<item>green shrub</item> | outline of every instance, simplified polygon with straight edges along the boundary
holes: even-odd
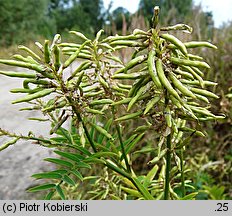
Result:
[[[102,29],[98,32],[94,40],[90,40],[80,32],[71,31],[81,43],[61,42],[61,36],[57,34],[52,42],[46,40],[43,46],[37,42],[38,54],[25,47],[19,47],[29,56],[15,55],[15,60],[0,59],[0,63],[16,67],[28,68],[32,71],[20,72],[0,71],[0,74],[12,77],[18,77],[23,79],[23,88],[11,89],[12,93],[26,93],[25,97],[14,100],[12,104],[25,102],[30,105],[21,110],[40,110],[46,118],[29,118],[34,120],[51,122],[50,137],[46,138],[36,137],[32,134],[22,135],[0,130],[1,135],[11,138],[6,144],[1,145],[1,151],[21,139],[36,140],[38,145],[54,148],[58,158],[46,158],[45,161],[56,164],[58,169],[49,172],[33,174],[35,179],[50,179],[45,184],[34,187],[28,190],[32,192],[47,190],[46,199],[182,199],[194,199],[198,191],[190,184],[192,179],[186,179],[186,173],[192,172],[185,160],[185,151],[190,143],[193,136],[206,136],[206,133],[201,126],[201,122],[225,118],[221,115],[214,115],[210,110],[210,103],[209,98],[219,98],[209,88],[218,84],[204,79],[204,75],[210,67],[201,57],[189,53],[189,49],[203,47],[217,49],[210,42],[183,42],[167,32],[180,31],[191,33],[192,29],[184,24],[159,28],[158,23],[159,7],[154,7],[153,27],[147,31],[135,29],[132,34],[124,36],[110,36],[101,40]],[[119,51],[125,49],[130,49],[134,51],[130,59],[124,62],[117,56]],[[64,123],[70,123],[70,128],[64,127]],[[76,59],[80,64],[76,65]]]

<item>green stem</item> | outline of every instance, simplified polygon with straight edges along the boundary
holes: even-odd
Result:
[[[170,133],[167,137],[167,139],[166,143],[168,151],[167,150],[166,157],[166,162],[165,179],[165,184],[164,195],[164,199],[167,200],[169,199],[169,190],[170,178],[171,162],[171,135]]]
[[[82,123],[86,136],[95,154],[97,151],[96,147],[92,139],[91,138],[91,137],[85,124],[76,106],[74,105],[72,100],[71,97],[67,96],[67,98],[72,107],[73,110],[77,117],[79,122]]]
[[[122,154],[127,168],[127,171],[131,173],[131,169],[129,164],[128,159],[125,152],[125,148],[124,147],[122,138],[121,133],[120,127],[117,123],[116,125],[116,128],[118,135],[120,143],[120,145],[122,150]]]
[[[91,137],[85,124],[83,121],[79,112],[75,112],[80,123],[81,122],[82,123],[86,136],[94,152],[96,153],[97,151],[96,147],[92,139],[91,138]]]
[[[180,154],[181,166],[181,185],[182,197],[184,197],[186,193],[185,190],[185,183],[184,168],[184,160],[183,162],[184,155],[183,157],[184,151],[182,147]]]
[[[140,182],[136,177],[133,177],[128,173],[111,163],[107,161],[105,163],[106,166],[112,170],[113,170],[119,174],[123,176],[132,182],[133,184],[144,197],[147,200],[154,200],[154,198],[149,192]]]

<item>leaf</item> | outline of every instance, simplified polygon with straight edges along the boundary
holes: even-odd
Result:
[[[195,200],[195,198],[198,194],[198,192],[195,192],[191,193],[179,199],[182,200]]]
[[[139,189],[144,198],[144,199],[149,200],[154,200],[154,198],[149,192],[141,183],[136,177],[132,177],[133,181],[138,189]]]
[[[58,185],[56,187],[57,194],[58,193],[62,200],[65,200],[65,196],[63,191],[61,187]]]
[[[144,147],[140,150],[133,152],[133,154],[136,154],[145,153],[143,154],[153,152],[156,150],[152,147],[148,147],[146,146]]]
[[[104,128],[106,131],[109,131],[111,125],[113,121],[113,118],[110,118],[105,125]],[[97,142],[98,143],[102,144],[103,141],[105,136],[102,134],[101,133],[98,137]]]
[[[74,148],[78,150],[84,154],[88,156],[91,156],[91,154],[87,149],[80,146],[74,146]]]
[[[80,163],[79,161],[76,167],[79,168],[84,168],[91,169],[91,166],[88,164],[80,161]]]
[[[51,200],[52,196],[53,196],[55,191],[53,191],[49,192],[45,197],[44,200]]]
[[[145,133],[141,133],[143,134],[138,135],[135,139],[126,146],[125,153],[128,154],[140,140],[141,140]]]
[[[57,173],[61,175],[63,175],[67,173],[69,171],[60,169],[58,170],[50,171],[53,173]]]
[[[55,150],[54,153],[55,153],[61,156],[76,162],[80,162],[78,161],[85,159],[85,157],[79,154],[66,152],[63,152]]]
[[[72,170],[71,173],[76,176],[76,177],[82,181],[83,181],[83,177],[81,173],[80,172],[76,170]]]
[[[55,158],[45,158],[44,160],[49,162],[57,164],[61,166],[65,166],[71,168],[73,167],[73,164],[67,161]]]
[[[121,189],[127,193],[135,197],[141,198],[142,196],[140,192],[138,192],[138,190],[133,189],[122,186]]]
[[[105,164],[105,161],[101,159],[93,157],[88,157],[90,158],[85,159],[85,163],[86,162],[90,164],[92,163],[93,164]]]
[[[120,157],[115,153],[111,152],[98,152],[93,154],[92,153],[91,157],[96,157],[97,158],[109,156],[107,157],[118,157],[116,158]]]
[[[32,177],[38,179],[61,179],[62,177],[62,175],[56,173],[50,172],[44,172],[46,173],[41,173],[33,174]]]
[[[55,184],[44,184],[42,185],[36,186],[31,188],[26,191],[31,192],[36,192],[46,190],[53,188],[57,187],[56,186]]]
[[[91,126],[93,126],[99,133],[103,135],[109,139],[113,140],[113,136],[112,138],[111,134],[108,133],[105,129],[100,126],[96,124],[94,124],[91,122],[90,121]]]
[[[65,183],[66,182],[68,184],[72,185],[70,186],[75,186],[76,184],[73,179],[71,179],[68,175],[64,175],[63,179]]]
[[[159,167],[156,165],[148,172],[148,173],[144,180],[144,187],[148,187],[151,182],[154,178],[157,172]]]

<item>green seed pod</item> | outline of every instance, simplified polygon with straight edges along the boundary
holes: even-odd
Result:
[[[129,90],[124,88],[121,88],[117,86],[112,86],[111,88],[116,91],[119,92],[123,93],[124,92],[129,92]]]
[[[32,64],[39,64],[33,57],[29,56],[28,55],[26,59],[27,61],[28,62]]]
[[[151,77],[155,85],[156,86],[161,89],[162,87],[161,83],[158,76],[155,65],[155,50],[152,49],[149,53],[147,62],[148,66],[148,70]]]
[[[141,35],[148,36],[148,33],[140,29],[134,29],[133,31],[133,35]]]
[[[101,99],[97,100],[93,100],[90,104],[91,106],[100,105],[111,104],[114,102],[110,99]]]
[[[75,88],[77,89],[80,85],[82,81],[83,77],[85,73],[83,70],[79,75],[75,83]]]
[[[137,127],[134,131],[134,133],[142,133],[150,129],[151,127],[151,125],[144,125]]]
[[[55,45],[61,43],[61,35],[59,34],[55,34],[55,35],[52,42],[51,49],[52,50]]]
[[[97,85],[93,85],[89,86],[82,88],[83,92],[86,92],[84,93],[89,92],[90,92],[94,90],[99,89],[99,86]]]
[[[97,32],[96,37],[94,41],[96,43],[98,43],[99,39],[104,31],[102,28],[101,30]]]
[[[200,84],[203,89],[205,85],[204,86],[204,81],[201,77],[201,76],[198,75],[191,67],[185,66],[181,66],[181,69],[182,67],[185,71],[186,70],[192,74],[199,82],[199,84]],[[185,83],[181,81],[181,82],[185,84]]]
[[[11,145],[15,144],[19,139],[20,138],[16,138],[0,146],[0,152],[5,149]]]
[[[106,55],[104,57],[108,59],[112,60],[119,63],[120,64],[122,64],[120,66],[124,67],[122,66],[123,64],[123,63],[119,57]]]
[[[109,87],[109,85],[105,80],[100,74],[97,75],[99,83],[105,88],[108,89]]]
[[[146,108],[144,112],[144,115],[146,115],[154,106],[161,98],[160,96],[157,96],[153,98],[147,103]]]
[[[17,60],[32,64],[40,64],[38,62],[34,60],[31,56],[26,57],[26,58],[21,55],[17,54],[16,54],[12,56],[14,57],[13,58]]]
[[[209,101],[207,97],[197,94],[194,95],[198,98],[197,99],[204,101],[204,102],[209,103]]]
[[[173,26],[163,27],[159,30],[164,31],[169,31],[173,30],[178,31],[176,30],[181,30],[187,33],[192,33],[192,27],[189,26],[185,24],[177,24]]]
[[[30,49],[22,45],[20,45],[19,44],[18,49],[26,51],[28,53],[33,57],[40,61],[41,59],[39,56]]]
[[[199,136],[205,137],[205,134],[203,132],[195,130],[191,128],[187,127],[180,127],[179,129],[180,131],[189,132],[193,133]]]
[[[219,98],[217,95],[209,91],[203,89],[195,88],[191,88],[191,91],[198,94],[205,96],[211,97],[217,99]]]
[[[144,94],[147,88],[147,86],[144,86],[140,88],[137,93],[136,96],[134,96],[131,100],[128,105],[127,111],[129,111],[138,100],[140,96]]]
[[[131,85],[127,85],[119,83],[116,84],[120,87],[120,88],[129,90],[133,87]]]
[[[50,131],[50,135],[54,134],[52,133],[56,133],[56,132],[68,118],[69,116],[70,115],[66,115],[62,117],[57,123]]]
[[[182,106],[183,104],[183,108],[182,108],[184,112],[183,114],[182,112],[182,116],[190,117],[198,121],[198,117],[194,114],[192,110],[187,103],[183,103]]]
[[[109,44],[116,46],[120,45],[121,46],[136,47],[146,47],[146,45],[144,43],[138,42],[127,40],[117,40],[112,42]]]
[[[24,102],[28,102],[35,99],[43,97],[50,94],[56,90],[57,89],[54,88],[50,89],[44,89],[41,91],[37,92],[33,94],[28,95],[22,98],[16,100],[11,103],[14,104]]]
[[[41,73],[42,72],[44,72],[44,67],[41,65],[33,64],[19,61],[11,60],[0,59],[0,63],[11,66],[13,66],[25,68],[31,69]]]
[[[38,121],[42,122],[49,121],[49,119],[39,118],[38,118],[31,117],[27,119],[29,120]]]
[[[139,89],[143,86],[147,84],[150,80],[150,77],[142,77],[136,82],[134,82],[134,83],[128,94],[129,97],[134,97]]]
[[[192,42],[187,42],[183,44],[187,47],[185,48],[193,48],[204,47],[216,49],[218,48],[214,45],[208,42],[190,41]]]
[[[67,102],[65,98],[63,98],[58,101],[54,101],[53,99],[53,103],[49,104],[51,105],[46,105],[46,107],[42,109],[42,112],[50,112],[57,109],[64,108],[62,107],[66,106]]]
[[[85,108],[86,112],[94,114],[104,115],[104,112],[100,111],[101,110],[92,109],[88,107]]]
[[[85,47],[85,45],[89,44],[91,41],[92,40],[88,40],[84,42],[77,51],[72,54],[65,62],[63,67],[66,68],[79,56],[79,57],[83,56],[87,56],[84,54],[82,54],[80,55],[81,50]]]
[[[168,91],[169,93],[173,95],[176,99],[181,100],[179,94],[175,91],[166,77],[163,70],[162,61],[163,60],[159,59],[156,62],[156,69],[160,80],[163,85]]]
[[[43,45],[39,42],[35,42],[35,45],[38,47],[36,48],[40,48],[39,49],[43,54],[44,50]]]
[[[182,79],[180,81],[185,84],[194,85],[199,85],[199,82],[195,80],[191,80],[190,82],[190,80]],[[214,82],[208,81],[203,81],[203,84],[206,86],[215,86],[219,84]]]
[[[194,98],[196,98],[196,96],[186,87],[178,80],[174,74],[175,73],[170,72],[172,73],[169,74],[172,81],[175,87],[184,95]]]
[[[98,96],[104,93],[104,90],[99,90],[101,91],[94,92],[84,93],[84,96],[87,97],[93,97]]]
[[[130,114],[128,114],[124,116],[120,117],[114,120],[117,121],[123,121],[136,118],[142,114],[144,112],[142,111],[138,111],[138,112]]]
[[[19,111],[26,111],[31,110],[29,111],[34,110],[40,110],[40,107],[39,106],[35,106],[33,107],[27,107],[19,109]]]
[[[124,104],[128,104],[131,100],[133,98],[125,98],[121,100],[120,101],[114,102],[110,105],[114,106]]]
[[[172,128],[172,130],[175,131],[173,132],[177,134],[178,132],[178,130],[175,119],[171,118],[172,124],[171,122]]]
[[[115,49],[108,44],[106,43],[101,43],[97,45],[101,48],[102,48],[110,50],[114,52],[115,52]]]
[[[187,50],[185,46],[179,39],[172,35],[168,34],[162,34],[160,37],[170,42],[176,46],[186,57],[187,55]]]
[[[185,71],[180,70],[180,68],[177,68],[175,71],[175,73],[180,74],[182,76],[193,80],[194,78],[192,74]]]
[[[71,48],[75,47],[73,48],[78,48],[82,45],[74,43],[73,43],[61,43],[57,46],[62,47],[73,47]]]
[[[58,71],[61,65],[60,54],[60,48],[56,45],[54,45],[54,64],[56,71]]]
[[[210,69],[210,66],[205,62],[198,61],[194,61],[186,59],[182,59],[171,57],[170,59],[172,63],[173,63],[179,66],[186,65],[184,66],[189,66],[200,67]]]
[[[49,45],[49,40],[45,40],[44,49],[44,59],[45,63],[49,64],[51,61],[51,51]]]
[[[98,125],[95,124],[91,122],[88,123],[93,127],[100,133],[106,137],[111,140],[115,140],[114,139],[111,135],[112,134],[110,134],[103,128]]]
[[[23,87],[27,89],[29,89],[29,83],[38,84],[39,85],[43,85],[47,87],[51,85],[51,83],[49,81],[45,80],[30,79],[25,79],[23,82]]]
[[[88,59],[87,61],[82,62],[78,67],[67,80],[69,81],[75,77],[76,75],[77,74],[83,70],[85,70],[89,68],[92,64],[92,61],[91,63]]]
[[[78,37],[86,41],[90,40],[85,36],[83,36],[85,35],[80,32],[74,31],[69,31],[69,33],[74,34]]]
[[[121,40],[119,41],[128,40],[134,40],[132,41],[139,39],[143,39],[147,37],[148,36],[142,35],[137,35],[137,36],[133,34],[129,35],[121,36],[116,35],[118,36],[112,36],[108,37],[110,40],[109,39],[110,43],[112,43],[110,42]]]
[[[188,54],[189,59],[192,60],[199,60],[200,61],[204,59],[200,56],[191,54]]]
[[[26,93],[31,94],[42,90],[42,88],[28,89],[22,88],[19,88],[15,89],[11,89],[10,92],[13,93]]]
[[[226,116],[216,116],[212,117],[207,117],[201,118],[203,117],[198,118],[200,122],[201,121],[206,121],[217,120],[221,120],[225,119]]]
[[[170,99],[175,106],[180,109],[182,109],[182,106],[179,100],[178,100],[172,95],[170,95]]]
[[[79,47],[64,47],[62,50],[62,51],[64,54],[69,53],[73,54],[74,53],[78,50]],[[80,53],[87,54],[87,55],[91,55],[91,52],[88,50],[83,48]]]
[[[142,55],[140,56],[139,56],[135,58],[128,62],[128,64],[124,67],[126,68],[122,68],[115,72],[115,74],[117,74],[121,73],[126,72],[130,69],[136,66],[137,65],[141,64],[143,62],[147,59],[147,56],[146,55]]]
[[[167,149],[168,148],[164,149],[160,152],[160,155],[159,155],[147,163],[149,165],[155,164],[156,163],[162,159],[166,154],[167,153]]]
[[[20,72],[4,71],[0,71],[0,74],[11,77],[26,78],[31,78],[36,79],[36,74],[24,72]]]
[[[169,106],[168,105],[165,109],[164,114],[166,120],[167,126],[171,128],[172,126],[172,122],[171,111]]]
[[[199,76],[204,77],[204,73],[196,67],[191,67]]]
[[[145,72],[141,72],[143,73],[135,73],[125,74],[123,73],[115,74],[110,78],[115,79],[133,79],[131,80],[136,79],[138,79],[147,75],[149,73]]]
[[[215,117],[215,115],[210,112],[210,111],[206,109],[201,107],[196,107],[191,105],[187,105],[192,109],[193,112],[198,113],[204,115],[206,115],[211,117]]]

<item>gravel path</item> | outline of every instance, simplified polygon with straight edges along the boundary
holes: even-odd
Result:
[[[35,194],[28,193],[24,190],[31,186],[37,184],[37,182],[29,176],[35,173],[51,169],[50,165],[43,161],[44,158],[52,155],[52,151],[29,142],[20,142],[15,145],[8,148],[0,153],[0,199],[35,199]],[[13,94],[9,92],[10,89],[22,86],[21,79],[13,79],[9,77],[0,76],[0,128],[17,133],[28,134],[29,131],[33,131],[37,135],[48,135],[49,123],[26,120],[29,117],[37,117],[40,115],[34,111],[18,111],[24,105],[22,104],[11,105],[11,101],[22,96],[19,94]],[[0,137],[0,146],[8,139]]]

